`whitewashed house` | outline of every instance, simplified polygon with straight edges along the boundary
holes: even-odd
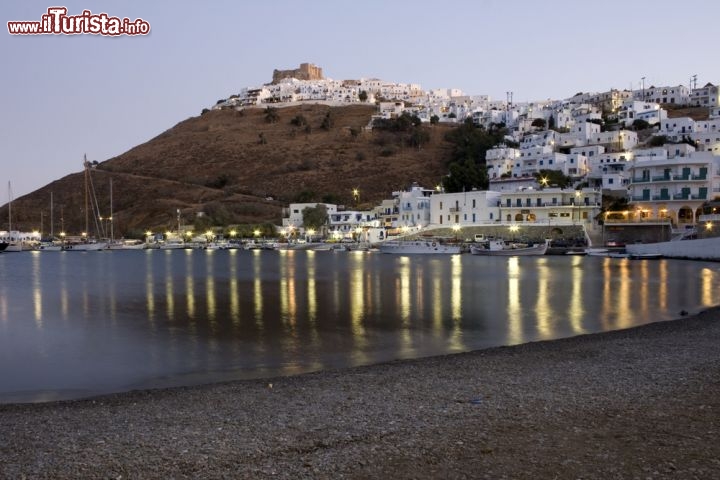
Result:
[[[602,208],[602,193],[599,189],[589,188],[584,188],[580,190],[555,188],[525,188],[510,192],[502,193],[499,205],[499,211],[500,221],[504,223],[567,224],[591,224]]]
[[[455,225],[462,226],[480,225],[492,223],[499,221],[498,214],[498,203],[500,196],[500,192],[471,190],[467,192],[455,193],[436,193],[430,197],[430,203],[431,225],[436,226],[447,226],[451,227]]]
[[[626,101],[620,108],[617,113],[619,121],[627,127],[631,126],[635,120],[643,120],[651,124],[659,123],[667,118],[667,112],[661,108],[659,104],[651,102],[646,102],[634,100],[632,101]]]
[[[683,85],[676,86],[667,86],[659,87],[651,86],[646,88],[633,91],[633,99],[643,102],[650,102],[660,104],[688,105],[691,101],[691,93],[689,88]]]
[[[492,180],[504,176],[512,175],[512,171],[515,164],[520,155],[520,150],[515,148],[510,148],[506,146],[501,146],[488,150],[486,153],[486,167],[489,179]]]
[[[320,203],[314,202],[316,203],[291,203],[287,209],[284,209],[282,223],[282,227],[304,228],[303,217],[303,210],[306,208],[316,208]],[[338,207],[334,204],[322,203],[325,207],[328,215],[331,215],[338,212]]]
[[[398,206],[398,219],[396,224],[391,226],[398,228],[404,228],[417,229],[427,226],[431,220],[430,205],[431,207],[430,197],[437,191],[421,187],[417,184],[413,184],[408,190],[392,192]]]
[[[705,86],[698,88],[692,90],[690,101],[692,105],[698,106],[713,107],[720,105],[720,97],[718,94],[718,86],[708,82]]]
[[[720,195],[720,158],[708,152],[693,151],[691,146],[671,145],[670,148],[682,147],[679,155],[669,154],[668,149],[660,148],[637,152],[629,170],[631,179],[628,189],[629,201],[638,220],[647,219],[670,219],[675,226],[695,225],[703,203]]]

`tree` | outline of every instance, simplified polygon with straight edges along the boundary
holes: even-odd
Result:
[[[328,131],[332,128],[334,124],[334,120],[332,115],[330,111],[328,111],[325,116],[321,124],[321,128],[324,130]]]
[[[362,102],[366,102],[368,98],[368,93],[364,90],[363,90],[359,92],[358,99]]]
[[[548,121],[548,129],[553,130],[555,129],[556,125],[556,123],[553,115],[550,115]]]
[[[430,140],[430,136],[427,130],[418,128],[411,133],[409,141],[411,146],[419,148]]]
[[[276,109],[272,107],[267,107],[265,111],[265,119],[267,123],[275,123],[279,120],[279,116]]]
[[[307,121],[303,115],[299,114],[292,119],[290,123],[295,126],[299,126],[297,127],[303,126],[307,124]]]
[[[435,125],[439,123],[439,117],[436,115],[432,115],[430,118],[430,123],[431,125]]]
[[[313,201],[315,199],[316,195],[314,191],[308,190],[306,190],[301,192],[296,195],[295,200],[298,203],[309,203]]]
[[[531,126],[541,129],[545,129],[546,123],[545,119],[541,118],[536,118],[532,121]]]
[[[667,136],[663,135],[656,135],[651,137],[648,143],[649,146],[653,147],[657,147],[662,146],[666,143],[668,139]]]
[[[649,124],[646,120],[642,119],[635,119],[632,124],[633,130],[638,131],[643,130],[649,128]]]
[[[454,162],[449,165],[449,174],[443,177],[442,184],[447,193],[453,193],[465,191],[469,191],[475,188],[482,190],[487,189],[489,183],[486,171],[484,166],[479,166],[474,162],[468,159],[458,162]]]
[[[306,229],[313,229],[317,230],[326,225],[328,222],[329,217],[327,213],[327,207],[323,204],[319,204],[315,207],[307,207],[302,210],[303,224]]]

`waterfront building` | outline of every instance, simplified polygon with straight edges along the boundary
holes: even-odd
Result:
[[[670,222],[677,228],[691,227],[697,224],[704,203],[720,194],[720,158],[709,152],[698,152],[691,145],[683,144],[637,151],[629,169],[630,181],[628,188],[628,198],[631,209],[627,221],[661,221]]]

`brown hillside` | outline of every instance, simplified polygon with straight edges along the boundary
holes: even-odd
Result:
[[[662,107],[667,110],[668,114],[668,118],[689,117],[696,121],[705,120],[709,119],[709,108],[705,107],[676,107],[672,105],[666,104]]]
[[[176,211],[180,209],[183,223],[194,223],[197,212],[204,212],[216,225],[280,223],[282,206],[299,199],[317,201],[328,199],[354,207],[352,189],[360,190],[359,206],[369,206],[389,197],[392,191],[405,188],[415,181],[426,186],[436,185],[445,172],[451,146],[442,139],[448,126],[426,126],[431,140],[420,149],[408,146],[399,134],[365,130],[375,109],[371,106],[329,107],[316,104],[276,109],[277,122],[267,122],[265,109],[211,111],[184,121],[153,139],[94,167],[92,177],[102,215],[110,215],[110,178],[113,186],[113,223],[116,236],[144,231],[165,229],[176,225]],[[69,233],[78,233],[85,229],[83,173],[67,176],[15,201],[13,205],[13,227],[24,230],[40,229],[49,232],[50,191],[54,199],[54,228],[56,235],[62,227]],[[7,224],[7,210],[5,206],[0,212],[0,228]],[[290,122],[300,114],[308,124],[297,126]],[[328,113],[331,119],[329,128],[321,128]]]

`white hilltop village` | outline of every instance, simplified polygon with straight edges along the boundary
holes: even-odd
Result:
[[[717,85],[709,83],[697,88],[695,75],[690,85],[650,86],[635,90],[617,90],[595,93],[579,93],[566,99],[513,103],[511,91],[505,100],[492,100],[488,95],[467,95],[457,89],[423,90],[419,84],[392,83],[377,79],[335,80],[323,77],[322,68],[305,62],[293,70],[274,70],[272,83],[250,87],[217,102],[211,109],[279,108],[307,103],[341,106],[357,104],[376,105],[377,111],[366,128],[371,129],[376,118],[390,119],[408,113],[427,123],[471,123],[487,128],[500,124],[509,130],[504,142],[487,151],[485,160],[490,189],[448,193],[440,186],[421,186],[408,179],[408,190],[387,193],[392,196],[370,210],[350,210],[341,205],[324,204],[330,223],[317,231],[304,225],[304,209],[318,207],[318,203],[292,203],[284,211],[279,233],[285,240],[313,241],[321,237],[333,240],[371,244],[404,235],[447,234],[467,240],[479,234],[500,235],[507,231],[514,237],[578,237],[587,246],[662,241],[676,239],[720,236],[720,102]],[[40,242],[41,232],[0,231],[0,241],[12,244],[34,245]],[[549,170],[558,171],[572,179],[574,185],[559,189],[538,173]],[[668,111],[688,107],[707,111],[702,120],[668,115]],[[628,201],[623,211],[603,211],[603,196]],[[193,240],[204,241],[208,236],[200,236]]]
[[[375,229],[378,235],[368,239],[375,242],[395,233],[440,228],[464,229],[477,226],[582,225],[589,235],[602,229],[602,241],[618,237],[622,241],[658,239],[712,234],[720,215],[713,214],[720,205],[720,104],[717,84],[650,86],[635,90],[616,90],[594,93],[580,93],[565,99],[513,103],[511,91],[506,100],[492,100],[488,95],[467,95],[457,89],[423,90],[420,85],[388,82],[373,78],[341,81],[324,78],[320,67],[305,62],[296,70],[274,70],[272,83],[243,90],[217,103],[213,109],[290,106],[305,102],[341,106],[362,103],[377,104],[376,118],[392,118],[407,112],[425,122],[473,123],[488,128],[493,124],[502,124],[508,128],[507,142],[488,151],[485,158],[490,190],[446,194],[439,187],[414,185],[406,191],[400,191],[371,211],[341,211],[337,205],[325,204],[330,216],[330,234],[344,238]],[[283,221],[284,232],[304,232],[302,210],[318,204],[291,204]],[[557,170],[572,178],[575,186],[563,190],[543,183],[536,174],[543,170]],[[668,110],[686,107],[707,108],[707,120],[694,120],[689,117],[668,118]],[[627,199],[628,209],[600,216],[603,195]]]

